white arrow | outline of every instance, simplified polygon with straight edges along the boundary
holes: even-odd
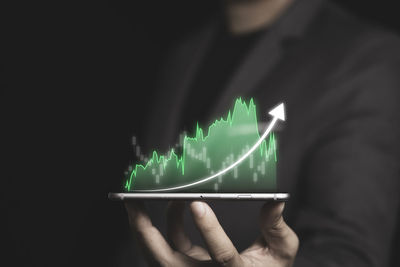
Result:
[[[285,122],[285,114],[284,103],[281,103],[270,111],[269,114],[274,117],[263,134],[253,146],[243,155],[236,161],[224,169],[210,176],[201,179],[195,182],[179,186],[164,188],[160,189],[144,190],[132,190],[135,192],[159,192],[176,190],[191,187],[196,185],[201,184],[216,178],[232,169],[243,161],[252,153],[253,153],[266,138],[271,131],[278,120],[279,119]]]

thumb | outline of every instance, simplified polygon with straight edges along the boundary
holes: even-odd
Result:
[[[285,222],[282,215],[285,206],[284,202],[267,202],[262,208],[260,216],[260,225],[261,231],[268,248],[274,255],[284,259],[293,260],[297,252],[299,244],[299,241],[297,236],[294,232]]]

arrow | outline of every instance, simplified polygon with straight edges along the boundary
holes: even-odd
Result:
[[[280,104],[274,108],[269,112],[269,115],[273,116],[275,119],[275,117],[283,121],[285,121],[285,114],[284,103],[282,103]]]
[[[263,140],[265,140],[268,135],[272,130],[277,121],[280,120],[285,121],[285,114],[284,103],[281,103],[270,111],[269,113],[273,118],[263,134],[253,146],[243,155],[236,161],[224,169],[216,173],[211,175],[212,176],[205,177],[195,182],[179,186],[164,188],[160,189],[144,190],[132,190],[135,192],[160,192],[171,191],[191,187],[196,185],[201,184],[216,178],[221,175],[222,175],[232,169],[238,165],[243,161],[259,147]]]

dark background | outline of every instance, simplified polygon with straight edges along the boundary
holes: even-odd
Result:
[[[29,3],[0,4],[1,29],[0,80],[1,92],[2,174],[0,178],[1,202],[1,224],[0,241],[5,247],[1,249],[0,266],[111,266],[129,235],[125,211],[120,203],[113,203],[107,200],[107,193],[121,188],[122,174],[133,154],[129,139],[134,134],[139,134],[145,116],[143,109],[151,104],[151,91],[155,75],[165,52],[175,41],[191,31],[219,9],[214,0],[200,1],[103,1],[40,3],[33,1]],[[359,1],[342,0],[337,2],[366,19],[400,33],[400,23],[395,1]]]

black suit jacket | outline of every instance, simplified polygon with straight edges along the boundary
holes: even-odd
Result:
[[[266,111],[283,100],[286,104],[287,119],[278,132],[279,148],[278,182],[280,191],[289,191],[292,197],[285,212],[285,218],[300,238],[300,248],[295,265],[300,267],[323,266],[385,266],[389,265],[399,207],[400,171],[400,126],[399,122],[400,106],[400,41],[398,37],[359,21],[328,2],[316,0],[298,0],[265,33],[245,56],[243,61],[232,76],[217,104],[208,108],[213,111],[210,119],[225,115],[237,96],[256,98],[260,118],[267,121]],[[214,22],[210,22],[202,29],[176,45],[167,60],[151,105],[146,130],[147,139],[144,146],[149,150],[155,148],[166,151],[170,145],[176,142],[180,130],[178,125],[186,95],[200,62],[216,33]],[[221,223],[239,250],[248,246],[258,236],[257,217],[261,203],[235,203],[212,203]],[[165,203],[149,203],[149,209],[155,223],[163,230]],[[201,242],[190,222],[187,229],[196,241]]]

